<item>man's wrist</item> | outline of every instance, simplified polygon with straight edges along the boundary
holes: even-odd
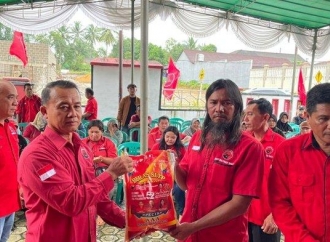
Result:
[[[109,170],[106,170],[110,175],[114,181],[115,180],[116,180],[118,176],[116,174]]]

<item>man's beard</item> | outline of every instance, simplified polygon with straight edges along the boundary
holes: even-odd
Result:
[[[226,143],[228,139],[229,131],[232,123],[230,122],[224,122],[218,123],[210,122],[208,126],[207,132],[207,145],[214,147],[215,145],[222,144],[226,144]]]

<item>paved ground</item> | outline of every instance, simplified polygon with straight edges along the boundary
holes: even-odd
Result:
[[[97,242],[115,242],[124,241],[124,230],[113,227],[110,226],[105,224],[106,225],[100,226],[98,227]],[[23,212],[18,212],[15,219],[15,223],[17,227],[15,229],[12,233],[8,241],[9,242],[25,242],[26,222],[25,217]],[[157,231],[146,237],[146,241],[151,242],[164,242],[175,241],[175,239],[174,239],[168,235],[168,234]],[[132,240],[136,242],[141,241],[139,240]],[[284,240],[282,237],[281,241],[284,242]]]
[[[109,226],[110,225],[103,225],[105,226],[100,226],[98,227],[98,231],[97,242],[111,242],[124,241],[124,230]],[[26,222],[25,217],[23,212],[18,212],[15,219],[15,223],[17,227],[15,229],[12,233],[8,241],[9,242],[25,242]],[[157,231],[146,237],[146,241],[151,242],[160,242],[175,241],[175,239],[174,239],[167,234],[163,233]],[[132,240],[135,241],[141,241],[139,240]]]

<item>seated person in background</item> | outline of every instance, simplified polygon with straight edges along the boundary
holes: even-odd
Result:
[[[293,130],[291,126],[289,125],[288,120],[289,120],[288,115],[286,112],[282,112],[279,117],[279,121],[278,119],[276,126],[278,128],[285,134],[289,132],[293,132]]]
[[[140,128],[140,105],[137,105],[136,108],[136,114],[132,116],[128,125],[129,129],[136,128]],[[138,132],[134,132],[133,134],[132,141],[138,141],[138,136],[137,138]],[[149,132],[151,128],[150,126],[152,119],[149,115],[148,118],[148,130]]]
[[[311,132],[311,128],[308,122],[306,121],[304,121],[300,123],[300,134],[304,134],[309,133]]]
[[[183,134],[187,135],[188,136],[192,137],[194,133],[198,130],[200,130],[200,120],[198,118],[194,118],[193,120],[192,118],[191,125],[191,126],[185,130],[184,129]]]
[[[166,116],[160,116],[158,120],[158,127],[153,128],[149,133],[148,136],[148,150],[152,149],[153,146],[161,140],[163,133],[165,130],[169,125],[169,118]],[[184,144],[190,141],[191,137],[187,136],[184,134],[180,133],[180,138]]]
[[[122,131],[119,130],[117,122],[114,120],[110,120],[107,124],[107,129],[104,133],[105,136],[111,138],[111,139],[115,139],[117,142],[117,144],[121,144],[123,141],[123,135]]]
[[[34,121],[28,124],[25,129],[23,133],[23,136],[29,140],[29,142],[33,141],[36,137],[40,135],[42,131],[44,131],[45,128],[47,124],[46,120],[43,117],[42,113],[39,111],[35,117]]]
[[[268,122],[269,127],[276,133],[284,137],[285,137],[285,135],[280,129],[276,127],[277,119],[276,115],[274,114],[272,114],[269,119]]]
[[[297,117],[296,115],[293,119],[293,122],[298,125],[299,125],[304,121],[306,121],[305,114],[305,108],[304,106],[300,106],[298,110],[299,111]]]
[[[103,136],[104,126],[101,120],[91,120],[87,128],[88,130],[88,136],[81,141],[89,146],[92,151],[94,155],[94,160],[93,158],[94,163],[95,171],[96,176],[98,176],[104,172],[111,163],[117,156],[117,151],[116,147],[112,141],[104,137]],[[103,225],[104,221],[98,216],[97,221],[97,225]]]

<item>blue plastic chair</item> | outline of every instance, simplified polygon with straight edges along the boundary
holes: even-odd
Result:
[[[22,133],[22,136],[25,129],[29,123],[28,122],[24,122],[22,123],[18,123],[18,128],[21,135]]]
[[[129,130],[129,140],[132,141],[133,141],[133,135],[135,131],[137,134],[137,142],[140,142],[140,128],[133,128]]]
[[[153,119],[151,122],[150,126],[151,128],[155,128],[158,124],[158,119]]]
[[[120,155],[125,151],[130,155],[140,155],[140,142],[125,142],[118,146],[118,155]]]
[[[191,126],[191,120],[186,120],[188,121],[184,121],[181,126],[181,131],[179,132],[182,132]]]
[[[123,139],[122,143],[129,142],[130,141],[129,137],[127,133],[123,131],[121,131],[123,135]]]
[[[117,122],[116,118],[108,117],[103,119],[102,118],[102,122],[103,124],[105,129],[106,129],[108,122],[111,120],[115,121],[117,124]]]
[[[185,120],[181,118],[175,117],[169,119],[170,123],[173,121],[174,122],[178,122],[182,124]]]
[[[182,128],[182,123],[184,123],[176,120],[170,120],[170,124],[168,125],[173,126],[177,127],[177,128],[179,131],[180,132]]]
[[[87,134],[81,130],[80,130],[75,131],[79,134],[80,138],[84,138],[87,137]]]
[[[300,126],[295,123],[289,123],[289,124],[293,130],[294,133],[300,133]]]

